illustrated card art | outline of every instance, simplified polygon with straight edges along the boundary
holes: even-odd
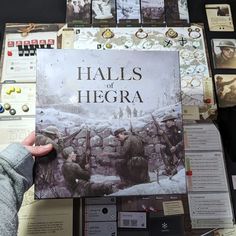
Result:
[[[228,107],[236,105],[236,75],[234,74],[224,74],[222,75],[215,75],[215,85],[218,102],[220,107]]]
[[[208,23],[209,29],[211,31],[219,31],[224,32],[234,31],[234,27],[233,22],[230,5],[228,4],[206,4],[205,6]]]
[[[39,50],[37,57],[37,82],[36,121],[37,145],[52,143],[55,150],[48,156],[38,159],[36,163],[35,176],[36,198],[61,198],[87,196],[102,196],[107,195],[118,196],[162,194],[185,193],[184,147],[183,142],[182,111],[180,99],[180,78],[178,52],[148,51],[94,50],[44,50]]]
[[[216,69],[235,69],[236,67],[236,51],[235,53],[236,47],[236,40],[234,39],[212,39],[212,52],[213,56],[214,66]]]

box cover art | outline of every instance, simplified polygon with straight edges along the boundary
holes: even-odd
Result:
[[[170,194],[186,192],[185,181],[184,156],[182,117],[180,98],[179,61],[178,52],[146,51],[98,50],[37,50],[37,89],[36,112],[36,145],[52,143],[55,150],[48,155],[36,160],[35,175],[35,190],[36,198],[65,198],[87,196],[117,196],[140,195]]]

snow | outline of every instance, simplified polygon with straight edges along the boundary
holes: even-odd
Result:
[[[111,182],[116,181],[120,181],[120,178],[117,176],[108,176],[100,175],[96,174],[98,175],[92,175],[90,180],[92,181],[90,182],[102,183],[110,181],[109,182],[113,181]]]
[[[153,173],[149,173],[151,181],[150,183],[140,184],[124,189],[109,195],[110,196],[118,196],[139,195],[146,195],[167,194],[179,194],[186,193],[185,168],[179,170],[177,174],[170,179],[168,177],[164,177],[160,178],[159,183],[156,182],[155,174]],[[95,175],[91,176],[91,181],[96,183],[115,182],[119,182],[120,178],[117,176],[108,176],[98,175]]]
[[[143,184],[136,185],[119,191],[112,194],[109,196],[118,196],[139,195],[146,195],[167,194],[179,194],[186,193],[186,192],[185,169],[181,169],[175,176],[173,176],[171,180],[167,177],[165,179],[161,179],[158,184],[156,181],[154,182]]]
[[[109,127],[114,130],[123,127],[129,130],[130,126],[130,122],[132,121],[132,126],[135,128],[142,128],[147,124],[152,121],[151,114],[152,114],[160,121],[167,114],[171,114],[177,117],[181,112],[181,107],[179,102],[177,104],[166,106],[155,110],[155,111],[148,113],[143,113],[143,116],[129,118],[124,116],[122,119],[114,119],[110,117],[110,119],[98,119],[98,115],[95,120],[94,117],[91,117],[89,111],[88,113],[84,110],[82,110],[77,114],[62,111],[58,109],[47,107],[42,108],[38,107],[36,111],[37,111],[36,119],[37,119],[36,123],[39,124],[54,125],[61,129],[65,128],[79,127],[83,124],[86,126],[100,128],[98,127],[103,126]]]

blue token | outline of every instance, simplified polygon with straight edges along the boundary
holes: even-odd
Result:
[[[1,104],[0,106],[0,113],[3,113],[4,112],[4,108]]]

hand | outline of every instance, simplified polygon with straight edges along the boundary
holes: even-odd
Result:
[[[89,163],[85,165],[85,170],[90,170],[90,164]]]
[[[174,146],[173,145],[170,149],[171,153],[174,153],[176,151],[176,147]]]
[[[159,135],[163,135],[164,131],[163,130],[159,130],[158,133]]]
[[[32,156],[38,157],[36,156],[43,156],[49,153],[53,148],[52,144],[50,144],[39,146],[33,146],[35,142],[35,132],[32,132],[31,134],[22,141],[22,145],[32,154]]]

